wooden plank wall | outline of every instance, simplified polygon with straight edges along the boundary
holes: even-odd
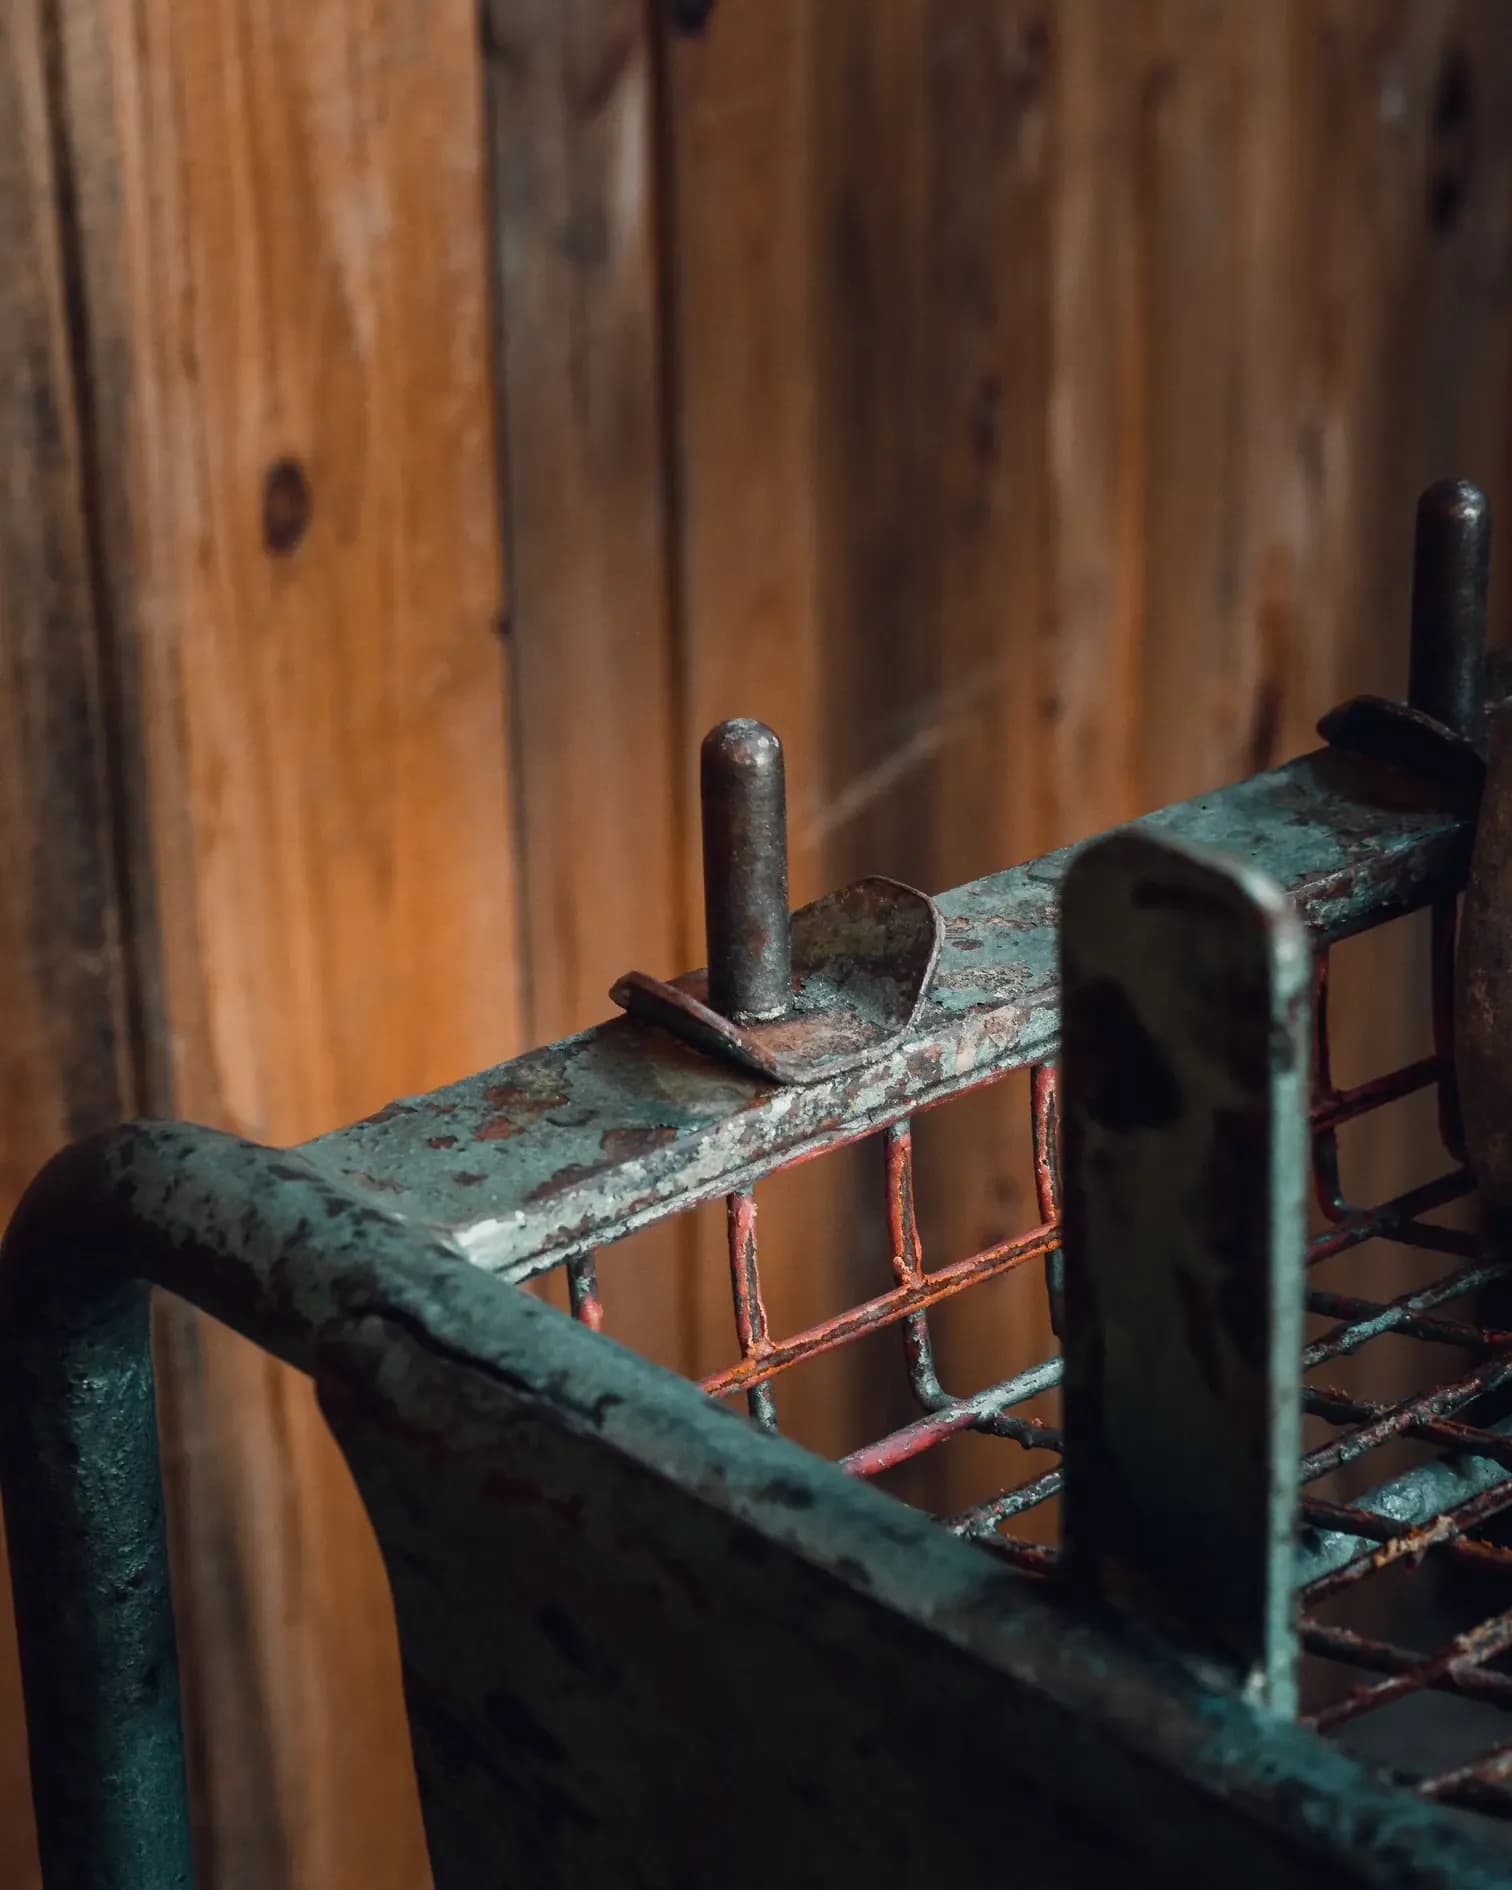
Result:
[[[1410,516],[1416,488],[1448,469],[1479,479],[1511,518],[1508,304],[1512,296],[1512,9],[1449,0],[797,0],[200,0],[14,0],[0,14],[0,399],[6,478],[0,537],[1,809],[0,1209],[51,1145],[131,1107],[164,1108],[289,1140],[598,1016],[620,969],[671,970],[701,955],[694,789],[697,736],[727,713],[765,716],[789,744],[795,898],[879,869],[936,889],[1297,751],[1331,699],[1401,684]],[[206,1883],[213,1890],[416,1890],[423,1878],[381,1577],[306,1397],[280,1370],[171,1313],[160,1333]],[[773,1321],[792,1328],[877,1288],[885,1265],[874,1153],[860,1150],[764,1189],[761,1225]],[[945,1110],[920,1129],[921,1210],[932,1256],[965,1253],[1030,1215],[1020,1091]],[[610,1325],[671,1364],[709,1369],[730,1353],[717,1216],[605,1258]],[[841,1356],[784,1389],[784,1416],[814,1443],[842,1448],[895,1389],[891,1353]],[[7,1647],[0,1655],[0,1878],[30,1885],[23,1754]],[[1042,1348],[1043,1330],[974,1316],[939,1322],[947,1375],[978,1382]],[[1367,1031],[1377,1060],[1410,1028],[1377,1000]],[[979,1473],[968,1448],[924,1494],[946,1503]]]
[[[509,794],[478,64],[467,1],[323,0],[315,6],[28,4],[30,32],[0,26],[0,80],[30,79],[36,167],[5,203],[56,211],[37,239],[64,251],[61,288],[37,281],[30,348],[7,327],[4,359],[51,368],[63,417],[29,469],[16,463],[28,433],[9,426],[6,546],[26,546],[29,482],[47,473],[61,521],[34,551],[90,593],[42,598],[19,549],[4,568],[7,661],[29,655],[9,613],[38,610],[107,672],[115,852],[140,917],[133,1107],[169,1109],[275,1142],[297,1139],[518,1047],[518,956]],[[234,1886],[418,1884],[425,1871],[384,1581],[358,1506],[305,1385],[245,1346],[168,1308],[159,1335],[204,1881]],[[37,1142],[120,1113],[70,1045],[27,1043],[28,997],[7,979],[5,1040],[26,1052],[35,1087],[8,1090],[5,1119]],[[51,802],[5,835],[57,879],[70,865],[71,808]],[[31,913],[31,968],[50,976],[49,925],[84,944],[69,885]],[[6,793],[37,796],[52,776],[8,768]],[[28,1881],[19,1839],[0,1866],[8,1885]],[[17,1712],[8,1702],[5,1765],[19,1768]],[[88,752],[74,761],[76,801],[92,789]],[[46,1079],[78,1086],[48,1117]],[[62,646],[36,683],[61,691]],[[83,435],[75,493],[64,457]],[[43,1153],[7,1148],[7,1171]],[[70,562],[66,529],[88,541]]]
[[[57,217],[57,167],[48,97],[46,46],[41,8],[23,0],[0,14],[0,245],[8,262],[0,278],[0,803],[0,1211],[6,1214],[29,1176],[58,1145],[134,1110],[137,1100],[119,882],[115,866],[106,757],[107,684],[97,626],[86,500],[90,474],[79,422],[75,360],[68,319],[68,270]],[[0,1619],[0,1878],[26,1887],[35,1881],[25,1749],[20,1725],[15,1643],[8,1608]]]

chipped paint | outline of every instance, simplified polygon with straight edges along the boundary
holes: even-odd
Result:
[[[1162,834],[1128,832],[1086,849],[1066,879],[1063,941],[1066,1034],[1059,1079],[1064,1177],[1065,1559],[1068,1574],[1094,1592],[1131,1601],[1231,1671],[1236,1682],[1282,1717],[1297,1708],[1293,1570],[1301,1412],[1297,1364],[1302,1337],[1312,961],[1305,936],[1280,889],[1251,869]]]
[[[392,1106],[375,1117],[307,1145],[308,1156],[352,1182],[366,1172],[400,1179],[396,1204],[412,1217],[448,1228],[478,1265],[518,1281],[699,1201],[716,1198],[816,1149],[870,1132],[910,1112],[1014,1069],[1050,1060],[1057,1040],[1056,906],[1059,884],[1074,850],[1066,849],[939,896],[943,935],[935,982],[907,1041],[865,1068],[798,1089],[775,1089],[631,1019],[617,1019],[444,1090]],[[1148,816],[1135,826],[1243,857],[1287,891],[1315,938],[1332,939],[1419,907],[1464,882],[1472,821],[1455,795],[1345,754],[1322,750],[1286,767]],[[442,1112],[447,1131],[473,1137],[487,1185],[459,1191],[451,1167],[427,1147]],[[660,1131],[656,1147],[633,1156],[611,1155],[605,1138]]]

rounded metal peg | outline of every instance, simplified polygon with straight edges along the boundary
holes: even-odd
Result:
[[[1485,748],[1485,674],[1484,637],[1491,540],[1490,507],[1482,490],[1467,481],[1450,479],[1433,484],[1422,494],[1417,508],[1413,575],[1409,704],[1466,739],[1482,754]]]
[[[737,718],[718,724],[704,739],[701,752],[701,796],[709,1003],[714,1010],[736,1022],[771,1020],[788,1012],[793,996],[788,884],[784,755],[776,732],[755,719]]]

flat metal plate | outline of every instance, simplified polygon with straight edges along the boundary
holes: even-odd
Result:
[[[810,1084],[854,1070],[902,1042],[918,1017],[937,964],[943,927],[933,901],[925,893],[876,875],[824,896],[791,914],[792,978],[789,1012],[779,1018],[736,1023],[710,1008],[708,971],[702,968],[669,982],[631,971],[615,983],[609,996],[628,1013],[717,1058],[731,1061],[775,1083]]]
[[[1063,917],[1064,1039],[1060,1069],[1064,1259],[1064,1551],[1067,1574],[1168,1624],[1171,1635],[1231,1669],[1250,1695],[1285,1716],[1295,1712],[1294,1564],[1301,1401],[1299,1385],[1305,1257],[1312,952],[1281,889],[1243,865],[1131,832],[1087,849],[1067,876]]]

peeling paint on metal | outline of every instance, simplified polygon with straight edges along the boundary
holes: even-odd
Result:
[[[1068,849],[940,895],[944,937],[932,990],[906,1043],[866,1068],[800,1089],[774,1089],[630,1019],[614,1020],[425,1098],[411,1099],[307,1146],[309,1157],[359,1186],[363,1173],[398,1178],[404,1191],[394,1199],[412,1217],[449,1228],[477,1265],[520,1280],[700,1200],[716,1198],[843,1135],[857,1136],[1003,1072],[1051,1059],[1057,1039],[1056,917],[1059,884],[1074,850]],[[1286,890],[1315,938],[1332,939],[1416,908],[1463,883],[1472,829],[1461,799],[1390,768],[1326,749],[1269,773],[1148,816],[1134,827],[1219,849],[1252,864]],[[427,1147],[442,1113],[447,1131],[474,1138],[487,1186],[459,1193],[451,1168]],[[632,1157],[609,1155],[605,1137],[658,1131],[656,1147]]]

